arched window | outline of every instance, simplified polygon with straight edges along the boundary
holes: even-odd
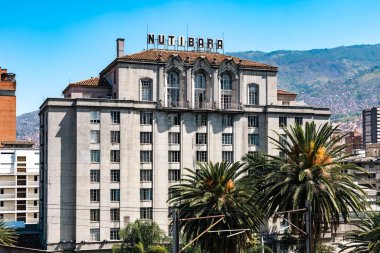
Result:
[[[221,105],[221,109],[231,109],[232,105],[232,79],[230,75],[228,74],[222,74],[220,81],[221,81],[221,96],[220,100]]]
[[[223,74],[221,77],[221,89],[224,90],[232,90],[232,79],[230,75],[228,74]]]
[[[152,101],[152,80],[150,79],[141,79],[141,85],[140,83],[141,91],[141,100],[144,101]]]
[[[206,98],[206,76],[202,73],[198,73],[195,75],[194,100],[194,107],[197,108],[204,108],[205,104],[204,105]]]
[[[257,84],[249,84],[248,87],[248,104],[251,105],[258,105],[259,103],[258,99],[259,97],[259,88]]]
[[[167,106],[170,107],[178,107],[179,105],[179,77],[178,73],[174,71],[170,71],[168,74],[167,81],[168,86],[167,91]]]

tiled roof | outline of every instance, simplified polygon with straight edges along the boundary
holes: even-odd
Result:
[[[279,95],[297,95],[297,93],[295,93],[279,89],[277,91],[278,96]]]
[[[247,67],[257,69],[262,69],[266,70],[277,71],[277,67],[240,58],[217,53],[207,52],[183,51],[163,50],[155,49],[151,49],[140,52],[134,54],[128,55],[118,58],[119,60],[123,60],[141,62],[163,62],[167,61],[170,57],[174,55],[178,55],[185,63],[194,63],[197,59],[202,57],[206,58],[211,64],[220,65],[224,60],[229,59],[233,60],[237,64],[243,67]]]
[[[92,78],[76,82],[72,83],[71,83],[67,86],[63,92],[63,93],[68,89],[72,87],[76,87],[91,88],[102,88],[100,87],[109,88],[111,87],[109,83],[106,78],[95,77],[93,78],[92,76]]]

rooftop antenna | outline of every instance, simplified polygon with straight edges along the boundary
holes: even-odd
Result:
[[[222,48],[223,54],[225,54],[224,47],[224,45],[223,46]],[[222,37],[223,43],[224,44],[224,31]]]
[[[186,29],[187,32],[186,37],[186,42],[185,40],[186,46],[186,51],[188,51],[188,37],[189,39],[188,34],[188,23]]]
[[[148,50],[148,38],[147,40],[149,32],[149,27],[147,24],[147,30],[146,37],[146,41],[147,45],[146,43],[147,47],[146,45],[146,50]]]

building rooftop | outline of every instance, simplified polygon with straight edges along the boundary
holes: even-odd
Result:
[[[91,77],[90,79],[82,80],[77,82],[71,83],[67,86],[63,92],[64,94],[67,89],[68,89],[72,87],[91,88],[111,88],[111,86],[106,78],[100,77]]]
[[[144,51],[124,56],[118,58],[118,60],[122,60],[140,62],[155,62],[153,63],[161,62],[165,62],[174,55],[176,55],[182,59],[186,63],[192,64],[199,58],[205,58],[212,64],[216,65],[220,65],[223,61],[228,60],[232,60],[236,64],[243,67],[247,67],[256,69],[274,71],[278,71],[277,67],[262,63],[255,62],[250,60],[243,59],[236,57],[218,53],[212,52],[186,51],[163,50],[161,49],[150,49]]]

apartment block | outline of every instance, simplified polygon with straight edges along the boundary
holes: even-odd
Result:
[[[118,231],[137,219],[154,219],[168,235],[170,231],[169,207],[166,202],[168,198],[168,188],[183,176],[184,168],[196,169],[198,162],[239,161],[245,153],[261,151],[274,155],[281,155],[270,141],[269,137],[278,138],[274,131],[285,136],[281,127],[314,121],[319,125],[329,121],[330,113],[327,108],[317,108],[296,102],[296,93],[277,89],[277,67],[217,53],[193,51],[176,51],[153,49],[124,56],[124,40],[117,39],[117,58],[101,71],[98,77],[69,84],[63,92],[65,98],[49,98],[40,106],[40,119],[41,139],[40,148],[42,200],[40,212],[43,236],[47,249],[106,249],[119,240]]]
[[[38,214],[39,210],[39,150],[32,148],[33,143],[27,142],[3,142],[3,146],[0,150],[0,216],[6,221],[20,221],[26,224],[36,224],[39,220]]]
[[[374,107],[370,109],[363,110],[362,114],[363,122],[363,139],[364,147],[365,149],[368,144],[380,143],[380,107]]]

